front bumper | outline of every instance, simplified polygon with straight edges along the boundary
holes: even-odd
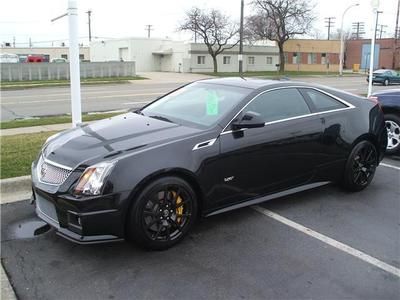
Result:
[[[120,241],[124,239],[124,223],[125,215],[120,204],[124,202],[121,194],[115,194],[77,199],[69,195],[62,195],[52,194],[38,188],[33,181],[33,198],[35,205],[36,214],[44,221],[56,229],[57,234],[71,241],[81,244],[103,243],[107,242]]]

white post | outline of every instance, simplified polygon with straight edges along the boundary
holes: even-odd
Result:
[[[339,72],[341,77],[343,75],[343,71],[344,53],[344,40],[343,31],[344,17],[346,13],[350,8],[355,6],[359,6],[359,2],[348,7],[343,13],[341,22],[340,37],[340,55],[339,60],[340,58]]]
[[[375,18],[374,23],[373,29],[374,28],[371,41],[370,57],[369,76],[368,87],[368,91],[367,95],[369,98],[372,93],[372,82],[373,78],[374,60],[375,40],[376,30],[377,28],[376,23],[376,19],[378,15],[378,11],[377,8],[374,8],[374,14]]]
[[[70,79],[71,101],[72,123],[73,127],[75,127],[82,122],[81,109],[81,102],[80,79],[80,71],[79,50],[78,27],[78,17],[77,0],[68,0],[68,8],[69,30],[69,51],[70,73]]]

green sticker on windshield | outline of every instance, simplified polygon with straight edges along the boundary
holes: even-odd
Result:
[[[207,115],[212,116],[218,115],[218,97],[215,91],[210,91],[207,96],[206,103],[206,105]]]

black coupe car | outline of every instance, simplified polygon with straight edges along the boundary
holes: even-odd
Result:
[[[49,138],[32,167],[33,198],[38,216],[56,229],[59,235],[77,243],[94,243],[130,239],[147,248],[165,249],[179,242],[188,232],[198,217],[212,215],[338,181],[351,191],[359,191],[368,186],[385,152],[387,137],[383,114],[377,102],[330,88],[299,83],[232,78],[204,80],[192,83],[171,92],[139,110],[66,131]]]

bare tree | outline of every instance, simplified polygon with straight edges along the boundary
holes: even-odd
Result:
[[[314,7],[310,0],[253,0],[253,7],[256,9],[257,13],[247,18],[246,27],[247,36],[250,36],[254,39],[267,39],[276,41],[279,48],[280,60],[280,72],[284,71],[285,60],[283,47],[285,42],[296,35],[306,34],[308,32],[312,29],[311,24],[314,19],[313,10]]]
[[[218,69],[217,62],[217,56],[227,49],[230,49],[237,45],[239,41],[238,36],[238,24],[231,22],[228,16],[224,15],[219,11],[214,9],[210,10],[205,10],[195,7],[186,13],[186,16],[183,23],[179,26],[179,30],[184,30],[193,32],[197,36],[201,37],[208,50],[208,52],[213,59],[214,73],[217,73]]]

